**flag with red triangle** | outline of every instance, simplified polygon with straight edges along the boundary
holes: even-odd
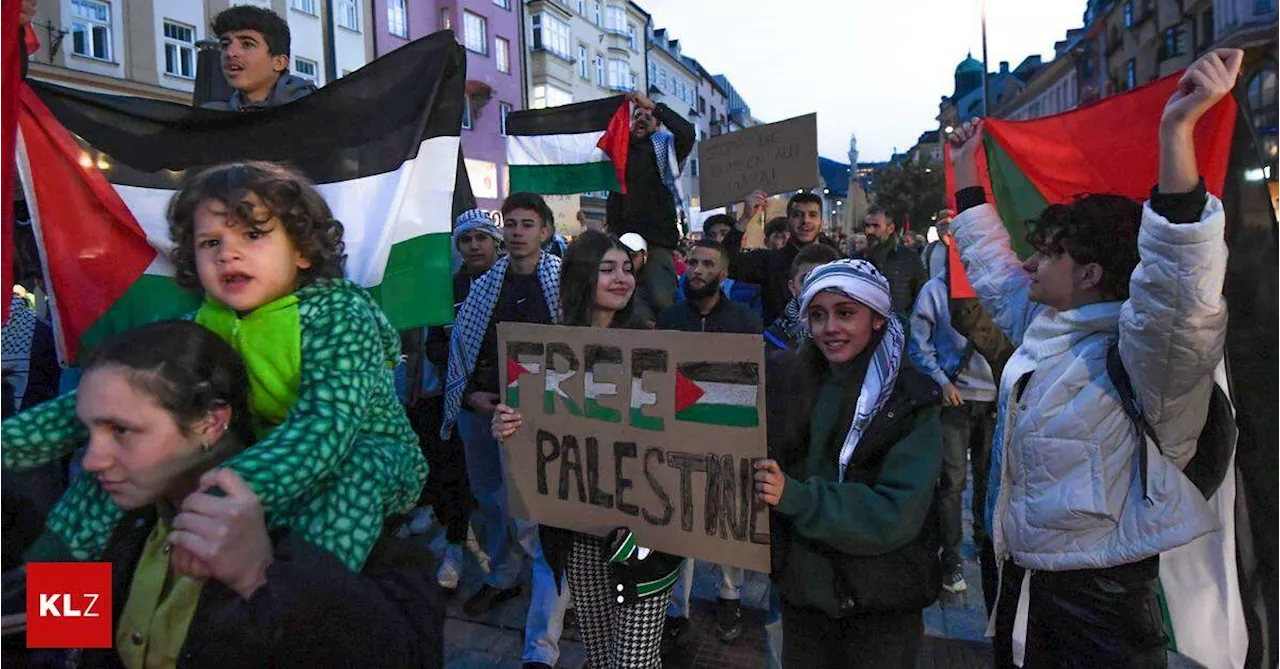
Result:
[[[759,423],[758,396],[760,377],[758,364],[743,362],[687,362],[678,365],[675,377],[675,420],[733,427],[756,427]]]

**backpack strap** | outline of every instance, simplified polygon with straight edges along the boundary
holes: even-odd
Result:
[[[1139,458],[1143,497],[1148,503],[1152,503],[1148,493],[1148,459],[1145,438],[1150,438],[1160,452],[1164,451],[1155,432],[1143,415],[1130,379],[1123,365],[1117,344],[1113,343],[1108,348],[1106,359],[1106,369],[1110,380],[1120,396],[1120,405],[1135,428],[1139,443]]]
[[[951,383],[954,383],[957,379],[969,365],[972,358],[976,351],[976,346],[972,340],[969,340],[966,346],[963,350],[960,360],[956,368],[952,372],[945,374]]]

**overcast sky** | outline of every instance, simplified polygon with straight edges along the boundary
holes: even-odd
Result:
[[[935,128],[940,96],[952,94],[954,68],[970,50],[981,61],[980,0],[786,0],[760,4],[731,0],[637,0],[653,17],[655,28],[667,28],[670,36],[680,40],[683,53],[699,60],[713,74],[725,74],[759,119],[770,122],[817,111],[820,154],[846,162],[850,134],[857,134],[861,161],[887,160],[893,151],[910,148],[922,132]],[[1041,54],[1047,62],[1053,57],[1053,43],[1064,38],[1066,29],[1080,27],[1086,0],[987,0],[989,61],[992,72],[1005,59],[1014,67],[1028,55]]]

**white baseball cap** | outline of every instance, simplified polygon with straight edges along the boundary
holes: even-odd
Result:
[[[629,249],[632,252],[647,252],[647,242],[639,233],[629,232],[619,236],[619,242]]]

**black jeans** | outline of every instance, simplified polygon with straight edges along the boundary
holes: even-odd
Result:
[[[1109,568],[1057,572],[1035,571],[1031,577],[1025,660],[1023,669],[1066,669],[1102,667],[1140,669],[1162,669],[1169,666],[1158,595],[1158,556],[1141,561]],[[1008,560],[1004,563],[994,644],[996,667],[1013,667],[1012,638],[1018,601],[1024,570]]]
[[[961,565],[959,550],[962,539],[962,497],[966,482],[968,465],[972,464],[973,492],[971,505],[975,545],[981,546],[985,533],[983,521],[987,489],[994,422],[992,402],[967,402],[959,407],[943,407],[941,414],[943,445],[943,466],[938,490],[940,523],[942,532],[942,557],[944,569],[953,570]]]
[[[920,611],[900,613],[833,618],[820,611],[795,607],[781,600],[783,634],[782,666],[789,669],[856,668],[864,667],[868,669],[893,668],[912,669],[916,668],[923,637],[922,615]]]
[[[409,420],[419,439],[419,444],[429,464],[428,480],[420,497],[420,504],[432,506],[438,518],[445,528],[447,541],[452,544],[463,544],[467,538],[472,502],[472,497],[468,482],[464,449],[456,430],[449,440],[440,440],[439,433],[442,423],[443,395],[420,399],[407,409]]]

